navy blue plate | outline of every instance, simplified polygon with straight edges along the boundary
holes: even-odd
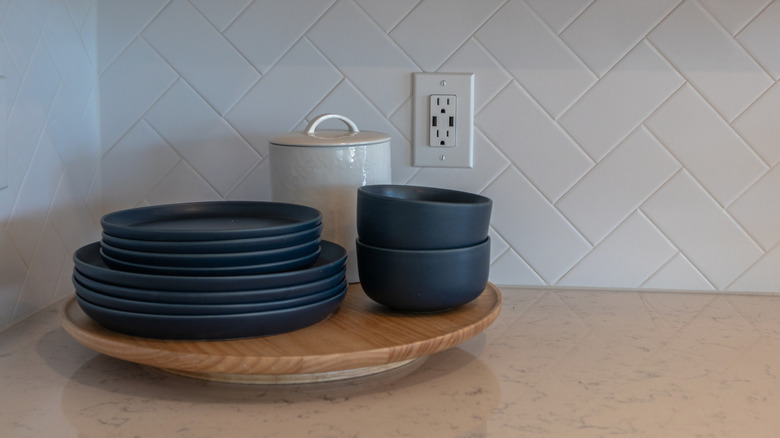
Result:
[[[315,254],[319,249],[320,237],[300,245],[263,251],[209,254],[194,254],[184,253],[180,254],[137,251],[118,248],[101,241],[101,248],[104,253],[111,258],[125,262],[167,267],[201,268],[224,267],[244,267],[248,266],[279,263],[291,261],[312,255],[311,262],[317,259]]]
[[[102,241],[117,248],[129,250],[160,253],[195,254],[211,254],[270,250],[295,246],[318,239],[324,226],[320,224],[312,228],[299,232],[270,236],[253,238],[218,240],[194,241],[157,241],[130,239],[114,236],[105,232],[102,233]]]
[[[214,305],[229,304],[256,303],[297,298],[333,288],[345,279],[346,267],[335,274],[317,281],[284,287],[265,289],[230,291],[209,291],[189,292],[141,289],[119,286],[94,280],[83,275],[77,270],[73,270],[73,280],[91,289],[112,297],[161,303],[180,304],[210,304]]]
[[[116,310],[154,314],[169,315],[213,315],[251,313],[303,306],[325,300],[339,294],[347,285],[346,280],[329,289],[295,298],[255,303],[227,304],[175,304],[123,299],[103,294],[97,290],[93,290],[75,280],[73,282],[77,294],[86,300],[96,305]]]
[[[322,216],[319,210],[301,205],[273,202],[251,201],[212,201],[161,205],[127,209],[106,214],[101,219],[102,230],[114,236],[126,238],[157,241],[195,241],[252,238],[293,233],[313,228],[321,223]]]
[[[76,270],[88,277],[101,282],[127,287],[151,290],[163,290],[189,292],[204,291],[242,291],[293,286],[320,280],[335,274],[344,268],[347,256],[346,249],[335,243],[323,239],[319,257],[311,266],[293,271],[251,275],[209,276],[159,275],[124,271],[111,268],[105,262],[100,253],[100,242],[94,242],[84,246],[75,251],[73,258]]]
[[[303,328],[314,324],[326,318],[340,306],[348,290],[348,285],[337,295],[319,302],[297,307],[260,312],[223,315],[160,315],[114,310],[91,303],[77,294],[75,298],[85,314],[102,326],[110,330],[128,335],[160,339],[201,340],[235,339],[262,336],[283,333]]]
[[[319,247],[317,251],[302,257],[290,260],[243,266],[220,266],[186,267],[154,265],[129,262],[108,256],[102,248],[100,253],[107,265],[115,269],[149,274],[162,275],[207,276],[237,276],[276,273],[289,271],[310,266],[319,256]]]

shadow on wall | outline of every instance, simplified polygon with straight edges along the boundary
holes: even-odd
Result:
[[[8,207],[0,221],[0,330],[5,329],[62,298],[72,291],[70,279],[73,264],[72,255],[76,248],[99,239],[99,215],[101,210],[100,179],[97,154],[85,154],[84,147],[81,153],[57,154],[66,157],[56,166],[31,166],[26,175],[12,174],[7,188],[0,192],[0,197]]]

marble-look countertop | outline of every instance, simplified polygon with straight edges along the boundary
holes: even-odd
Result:
[[[101,355],[80,345],[62,329],[55,305],[0,334],[0,436],[9,437],[442,437],[604,436],[663,437],[685,436],[742,437],[777,436],[780,425],[780,296],[767,296],[625,291],[585,291],[502,288],[505,305],[497,321],[485,332],[462,345],[386,373],[338,382],[276,386],[228,384],[195,380]]]

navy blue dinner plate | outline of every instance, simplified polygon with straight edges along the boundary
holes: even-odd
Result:
[[[73,282],[77,295],[96,305],[116,310],[154,314],[169,315],[209,315],[249,313],[290,308],[311,304],[328,299],[340,293],[348,285],[345,280],[336,286],[326,290],[290,299],[252,303],[228,304],[180,304],[162,303],[125,299],[103,294],[99,291],[93,290],[75,280]]]
[[[272,236],[237,239],[230,239],[195,241],[169,241],[163,240],[159,241],[138,239],[131,239],[115,236],[105,232],[102,233],[102,241],[117,248],[135,251],[141,251],[159,253],[190,254],[209,254],[260,251],[291,247],[303,244],[319,238],[323,227],[321,223],[317,226],[302,231]]]
[[[161,303],[180,304],[210,304],[214,305],[229,304],[256,303],[292,299],[320,292],[334,287],[344,281],[346,273],[346,267],[336,273],[320,280],[289,286],[274,288],[231,291],[203,291],[191,292],[141,289],[116,285],[98,281],[85,276],[76,269],[73,272],[73,280],[91,289],[112,297]]]
[[[114,236],[126,238],[157,241],[197,241],[249,238],[279,235],[298,232],[315,227],[321,223],[322,216],[320,211],[314,208],[297,204],[257,201],[211,201],[160,205],[127,209],[106,214],[100,219],[103,231]]]
[[[150,264],[130,262],[112,257],[101,248],[100,253],[107,265],[115,269],[156,275],[211,276],[240,276],[284,272],[307,267],[314,263],[319,256],[320,248],[308,255],[291,260],[287,260],[251,265],[205,266],[188,267],[176,266],[166,266],[158,264]]]
[[[167,267],[203,268],[224,267],[241,267],[288,262],[310,255],[312,263],[317,257],[316,253],[319,249],[320,238],[316,238],[310,241],[300,245],[290,247],[248,252],[244,252],[209,254],[196,254],[184,253],[180,254],[149,252],[130,250],[115,247],[101,240],[101,249],[108,257],[125,262]],[[295,268],[303,265],[294,264]]]
[[[234,339],[262,336],[288,332],[310,326],[326,318],[340,307],[349,287],[345,287],[342,292],[326,300],[302,306],[261,312],[220,315],[162,315],[114,310],[91,303],[77,294],[76,300],[86,315],[105,328],[120,333],[147,338],[189,340],[211,340]]]
[[[105,283],[126,287],[153,290],[163,290],[189,292],[204,291],[240,291],[293,286],[320,280],[335,274],[344,268],[347,257],[346,249],[335,243],[323,239],[320,244],[321,250],[320,255],[313,264],[305,268],[289,271],[264,274],[207,276],[149,274],[115,269],[107,265],[100,252],[100,242],[89,243],[75,251],[73,258],[76,270],[87,277]]]

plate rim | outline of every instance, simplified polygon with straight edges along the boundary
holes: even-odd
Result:
[[[318,225],[322,220],[322,213],[313,207],[297,204],[269,201],[221,201],[187,202],[155,205],[125,209],[107,213],[101,217],[100,224],[103,230],[114,236],[156,241],[160,240],[193,241],[248,238],[280,235],[304,230]],[[272,213],[276,217],[281,216],[294,221],[291,223],[265,227],[251,227],[235,229],[222,229],[216,228],[211,230],[175,229],[163,229],[145,226],[141,227],[139,223],[154,223],[163,220],[170,222],[185,215],[218,213],[223,214],[232,209],[234,218],[237,209],[243,214],[268,215]]]
[[[314,264],[305,268],[289,271],[264,274],[221,276],[191,276],[147,274],[117,270],[107,266],[99,253],[99,240],[83,246],[73,253],[74,268],[86,276],[106,283],[126,286],[131,285],[136,288],[157,290],[161,288],[174,291],[234,291],[250,289],[291,286],[326,277],[337,272],[343,268],[348,257],[347,250],[335,242],[322,240],[320,244],[321,252]],[[82,259],[84,253],[99,260],[100,266]],[[144,283],[147,287],[138,287]]]

